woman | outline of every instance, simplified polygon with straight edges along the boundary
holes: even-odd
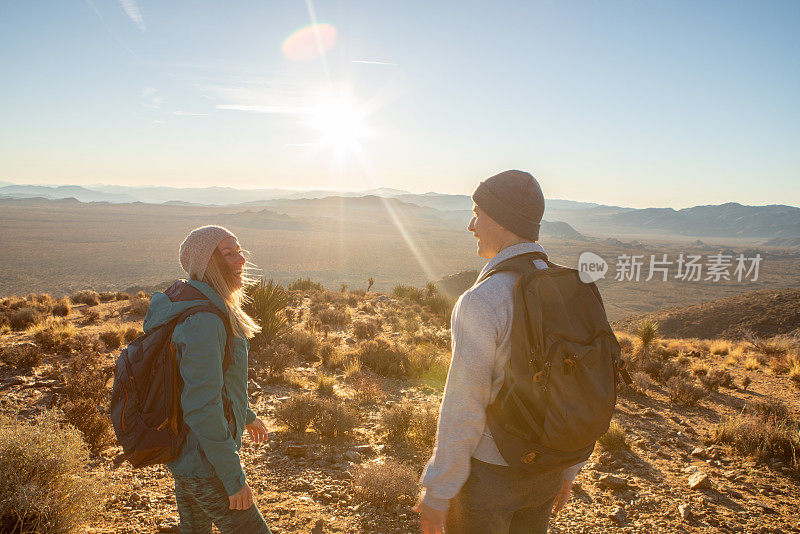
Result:
[[[201,311],[189,316],[175,327],[172,340],[183,385],[180,400],[188,432],[179,456],[167,464],[175,480],[175,492],[182,534],[211,533],[212,522],[223,533],[271,534],[259,510],[241,465],[239,454],[243,429],[247,429],[250,439],[257,443],[268,439],[266,427],[249,406],[247,394],[248,340],[261,329],[242,309],[245,285],[250,283],[245,270],[246,261],[236,237],[227,229],[217,226],[205,226],[193,230],[180,246],[180,264],[189,276],[188,284],[203,300],[173,301],[164,293],[154,293],[144,324],[145,332],[175,319],[190,307],[210,302],[228,317],[234,338],[229,365],[222,370],[227,338],[225,325],[217,314]]]

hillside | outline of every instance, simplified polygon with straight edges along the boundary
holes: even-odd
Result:
[[[756,291],[690,306],[672,308],[653,313],[633,316],[613,323],[614,327],[623,330],[633,330],[644,318],[657,321],[662,334],[669,337],[689,337],[707,339],[720,337],[729,338],[739,338],[743,331],[749,331],[760,337],[770,337],[778,335],[800,335],[800,288]]]
[[[412,533],[420,528],[411,508],[417,492],[417,479],[432,449],[438,406],[449,362],[449,340],[444,309],[421,290],[405,289],[402,296],[376,293],[325,291],[309,281],[295,284],[284,312],[291,329],[271,346],[255,338],[250,353],[249,403],[270,429],[269,443],[254,445],[245,439],[240,456],[262,512],[275,534]],[[800,533],[800,517],[796,497],[800,492],[800,463],[790,447],[800,447],[796,431],[800,413],[800,349],[796,341],[770,340],[769,356],[737,341],[655,340],[645,352],[632,337],[620,332],[624,356],[630,361],[635,385],[621,388],[613,425],[578,476],[567,508],[552,521],[552,533],[641,532],[664,533],[714,532]],[[62,483],[78,480],[84,493],[100,482],[105,490],[82,504],[96,505],[84,524],[92,534],[178,532],[171,475],[162,466],[137,470],[112,462],[119,452],[107,424],[109,380],[120,344],[139,334],[149,295],[99,294],[88,291],[57,301],[46,295],[0,299],[0,428],[22,428],[24,432],[0,434],[5,439],[26,439],[47,422],[33,420],[54,406],[80,431],[55,428],[89,444],[91,452],[79,445],[57,454],[82,461],[83,474],[67,461],[56,464],[67,471]],[[305,427],[305,410],[327,415]],[[26,330],[21,317],[39,317]],[[28,446],[26,458],[36,458],[37,451]],[[331,419],[342,434],[331,434]]]

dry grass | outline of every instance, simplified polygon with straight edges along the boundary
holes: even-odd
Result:
[[[73,346],[73,339],[77,331],[76,327],[63,319],[58,319],[49,316],[46,320],[30,328],[28,331],[32,335],[34,340],[44,351],[55,352],[61,354],[67,354],[71,353]]]
[[[71,300],[73,304],[85,304],[88,306],[97,306],[100,302],[99,295],[96,291],[90,290],[83,290],[71,296]]]
[[[311,422],[311,427],[324,439],[328,441],[335,441],[340,440],[352,433],[359,421],[359,414],[351,407],[342,403],[338,400],[325,398],[327,399],[318,399],[317,412]]]
[[[66,297],[62,297],[57,301],[53,305],[51,312],[53,316],[65,317],[69,315],[71,311],[71,305],[70,300]]]
[[[13,419],[0,418],[0,532],[23,534],[59,534],[75,532],[98,511],[102,500],[101,487],[98,481],[90,477],[86,469],[88,462],[88,453],[79,433],[72,426],[61,427],[57,413],[44,412],[33,425]]]
[[[384,507],[393,506],[399,503],[409,505],[413,503],[418,491],[418,475],[415,469],[409,466],[390,459],[382,463],[365,464],[358,467],[353,474],[353,487],[355,497],[361,501]]]
[[[631,447],[627,444],[625,432],[621,424],[616,421],[611,421],[608,430],[599,438],[597,442],[605,452],[617,452],[623,450],[627,450]]]
[[[331,376],[327,376],[322,372],[317,376],[316,383],[316,391],[320,396],[327,397],[335,397],[336,378]]]
[[[42,314],[34,308],[26,307],[12,311],[8,314],[7,314],[10,327],[12,330],[17,331],[25,330],[41,322],[43,318]]]
[[[800,469],[800,425],[789,418],[788,409],[778,401],[772,399],[756,403],[750,403],[743,414],[736,416],[726,416],[715,428],[715,441],[728,444],[735,453],[752,456],[764,461],[775,458],[791,465],[796,469]]]
[[[124,311],[134,316],[140,317],[144,317],[148,310],[150,302],[149,298],[136,297],[136,298],[131,299],[129,305],[124,308]]]
[[[42,357],[41,350],[35,344],[29,343],[20,343],[9,346],[0,348],[0,360],[21,370],[25,370],[36,367],[41,363]]]
[[[692,406],[697,404],[701,399],[705,397],[706,393],[702,388],[698,388],[691,382],[685,378],[678,376],[674,376],[667,381],[666,386],[670,401],[677,405]]]
[[[107,325],[100,333],[98,337],[109,351],[114,350],[120,347],[125,335],[125,330],[123,327],[116,325]]]
[[[275,417],[277,422],[287,427],[290,431],[303,434],[310,425],[316,414],[318,409],[318,400],[314,397],[307,394],[292,397],[283,402],[276,408]]]

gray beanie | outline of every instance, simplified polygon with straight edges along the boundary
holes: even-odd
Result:
[[[219,226],[210,225],[193,229],[180,246],[179,258],[181,266],[189,275],[192,279],[202,280],[209,262],[214,251],[222,240],[228,237],[235,237],[234,234],[225,228]]]
[[[545,206],[544,199],[540,186],[530,173],[517,170],[507,170],[489,178],[479,184],[472,196],[474,203],[479,207],[490,217],[502,226],[519,236],[536,242],[539,237],[539,229]]]

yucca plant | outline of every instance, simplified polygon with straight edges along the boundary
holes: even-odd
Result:
[[[248,301],[244,309],[261,327],[261,331],[256,337],[257,342],[268,344],[282,337],[289,329],[289,324],[284,312],[290,302],[290,297],[286,290],[272,279],[266,280],[262,278],[259,282],[247,288]]]
[[[658,324],[656,321],[645,319],[636,327],[635,335],[639,340],[643,355],[647,355],[648,349],[657,338],[659,334],[658,329]]]

